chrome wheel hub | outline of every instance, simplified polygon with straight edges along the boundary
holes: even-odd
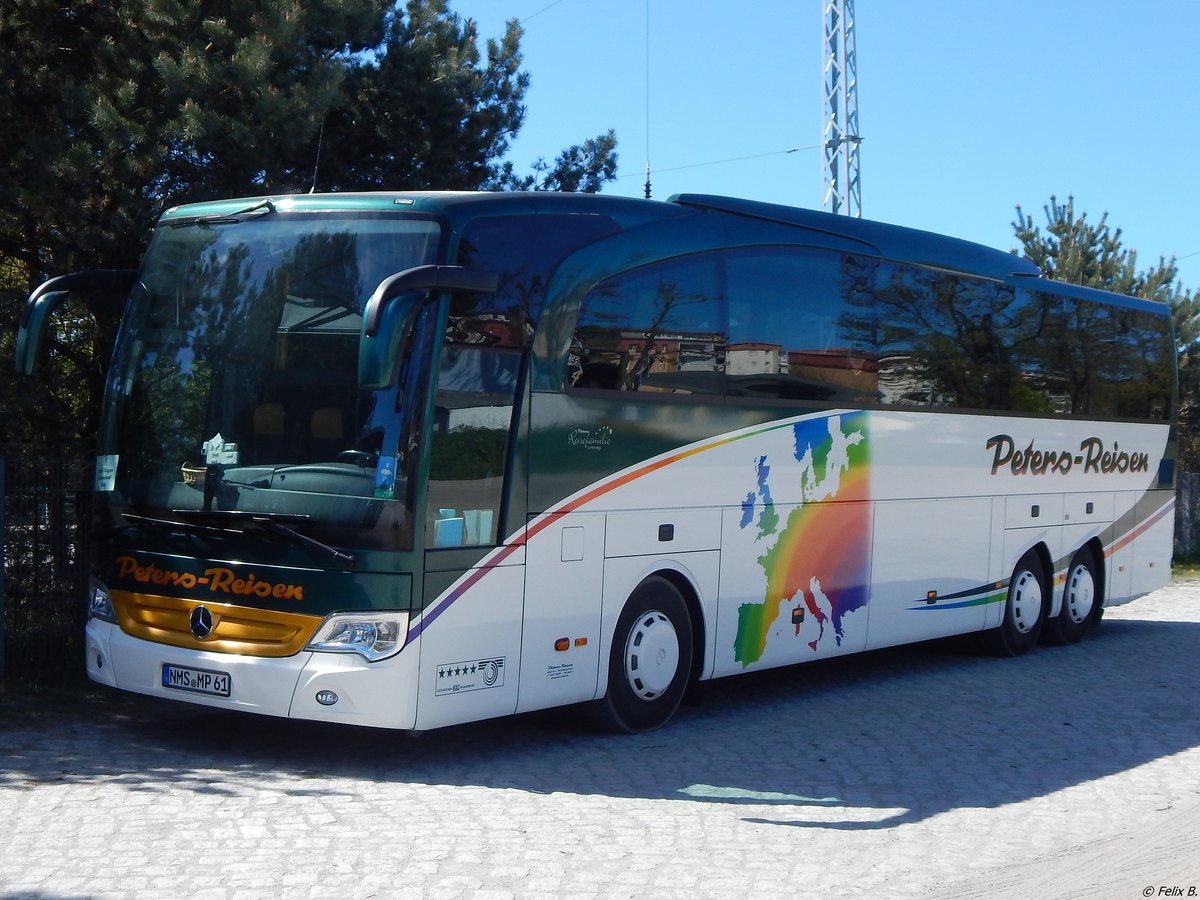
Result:
[[[1028,634],[1036,625],[1041,615],[1043,604],[1043,593],[1041,585],[1036,576],[1028,570],[1022,570],[1014,578],[1011,589],[1011,611],[1012,623],[1020,634]]]
[[[678,636],[669,618],[660,611],[652,610],[642,615],[631,630],[625,646],[624,665],[626,678],[635,695],[644,700],[653,700],[665,692],[675,678],[680,662],[680,650]]]

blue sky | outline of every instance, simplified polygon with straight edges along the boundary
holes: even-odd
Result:
[[[1016,244],[1011,225],[1018,203],[1042,225],[1049,196],[1074,197],[1077,210],[1121,228],[1124,246],[1138,250],[1139,268],[1175,255],[1184,287],[1200,289],[1200,87],[1195,60],[1200,40],[1200,3],[1184,0],[856,0],[863,216],[945,233],[1008,250]],[[478,22],[480,37],[499,36],[508,17],[522,20],[525,68],[532,76],[526,123],[509,157],[522,173],[539,156],[551,159],[565,147],[613,127],[619,139],[620,178],[604,192],[641,197],[648,149],[654,198],[685,192],[716,193],[815,208],[821,207],[822,135],[822,0],[451,0],[453,11]]]

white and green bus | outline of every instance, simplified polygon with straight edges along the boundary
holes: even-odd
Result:
[[[86,668],[92,680],[128,691],[269,715],[417,730],[585,702],[616,730],[643,731],[666,723],[693,682],[972,631],[1003,656],[1080,639],[1108,607],[1157,589],[1169,579],[1173,529],[1175,354],[1166,306],[1045,280],[1020,257],[926,232],[781,206],[694,194],[659,202],[581,194],[384,193],[257,198],[181,206],[162,215],[139,271],[82,273],[49,280],[29,298],[18,344],[18,367],[31,373],[49,314],[66,295],[104,288],[125,304],[110,369],[96,461],[96,552],[86,637]]]

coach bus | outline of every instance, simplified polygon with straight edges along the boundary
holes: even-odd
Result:
[[[90,679],[128,691],[260,714],[415,730],[586,702],[610,728],[633,733],[665,724],[693,682],[973,631],[1001,656],[1079,640],[1111,606],[1161,587],[1170,575],[1174,494],[1175,351],[1167,306],[1047,280],[1018,256],[921,231],[782,206],[706,195],[678,195],[665,202],[551,193],[380,193],[273,197],[183,205],[162,215],[138,272],[102,271],[54,278],[32,293],[22,318],[17,367],[31,373],[51,310],[68,294],[120,295],[123,312],[107,383],[95,468],[96,546],[85,636]]]

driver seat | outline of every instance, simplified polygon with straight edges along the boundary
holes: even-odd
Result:
[[[333,459],[341,451],[347,449],[342,411],[340,407],[329,406],[315,409],[310,418],[310,431],[312,455],[314,459]]]
[[[256,457],[258,461],[281,461],[287,448],[286,433],[286,419],[283,405],[278,402],[264,402],[255,407],[252,413],[252,427]]]

